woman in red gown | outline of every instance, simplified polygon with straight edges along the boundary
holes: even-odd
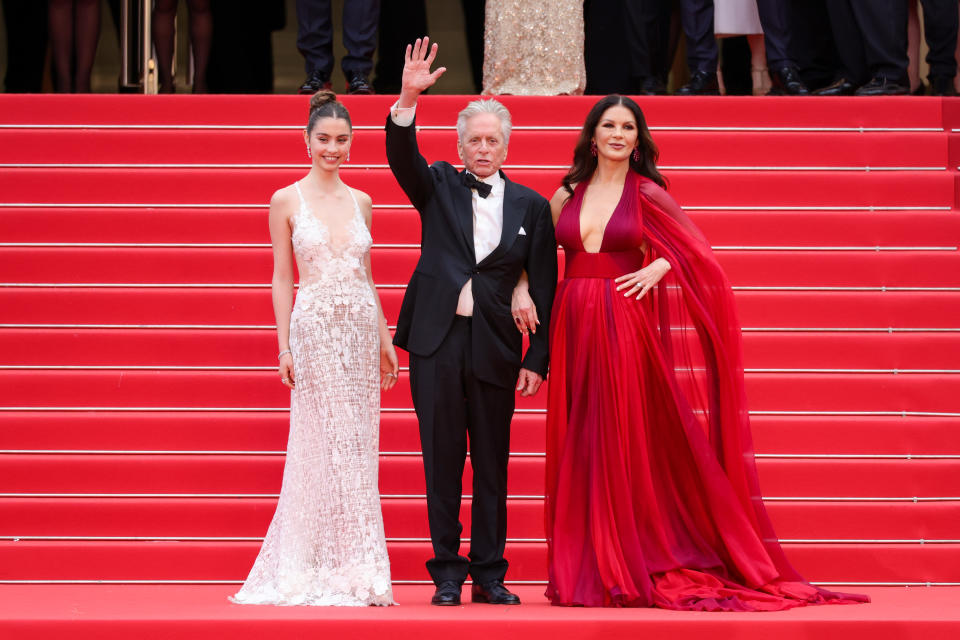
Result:
[[[609,96],[599,101],[588,115],[574,153],[573,165],[551,202],[557,237],[565,252],[565,275],[557,290],[551,323],[551,368],[548,394],[545,516],[549,569],[548,598],[556,605],[656,607],[689,610],[778,610],[808,604],[866,602],[866,596],[828,592],[808,584],[787,561],[762,502],[753,453],[743,378],[741,336],[731,288],[704,237],[664,189],[665,182],[655,166],[658,154],[638,104],[626,97]]]

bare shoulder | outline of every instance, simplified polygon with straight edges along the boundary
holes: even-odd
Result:
[[[270,201],[270,218],[274,219],[278,218],[282,219],[289,218],[296,210],[299,205],[299,200],[294,185],[289,185],[274,192]]]
[[[368,227],[370,227],[372,220],[372,198],[367,193],[351,187],[348,187],[354,195],[363,216]]]
[[[561,210],[566,202],[569,198],[570,194],[565,187],[561,186],[554,193],[550,200],[551,213],[555,224],[559,218]],[[570,186],[575,187],[575,184]]]

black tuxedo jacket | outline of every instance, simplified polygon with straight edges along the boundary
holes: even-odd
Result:
[[[400,128],[388,115],[386,126],[386,151],[391,170],[421,217],[421,255],[401,305],[394,344],[424,358],[437,350],[454,320],[460,290],[471,277],[474,306],[472,326],[474,372],[478,379],[503,387],[515,385],[520,366],[546,376],[548,366],[549,320],[557,279],[557,255],[553,225],[548,201],[532,190],[505,178],[501,243],[489,255],[477,264],[474,251],[472,194],[453,165],[441,161],[429,166],[417,147],[415,124]],[[522,337],[511,316],[512,293],[523,268],[527,271],[531,295],[541,322],[521,363]]]

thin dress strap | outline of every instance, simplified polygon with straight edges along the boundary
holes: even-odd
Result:
[[[349,192],[354,203],[355,209],[358,213],[360,210],[359,203],[354,193],[353,189],[347,186],[348,192]]]
[[[302,210],[306,206],[305,199],[299,185],[299,181],[295,181],[294,185],[298,195],[301,207]]]

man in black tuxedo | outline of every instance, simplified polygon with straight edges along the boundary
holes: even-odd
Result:
[[[459,605],[462,584],[469,573],[473,578],[472,601],[519,605],[519,599],[502,585],[508,564],[505,559],[507,474],[510,424],[515,404],[515,390],[526,396],[537,392],[547,371],[549,314],[556,285],[557,261],[554,232],[548,201],[530,189],[508,180],[499,169],[506,157],[511,123],[509,111],[495,100],[471,102],[458,117],[458,151],[467,171],[459,172],[447,161],[428,165],[418,150],[414,120],[417,99],[446,69],[430,70],[438,49],[425,38],[407,47],[400,97],[386,121],[386,151],[391,170],[421,217],[421,255],[402,302],[394,343],[410,352],[410,377],[413,402],[418,416],[426,482],[428,518],[435,555],[426,565],[437,588],[432,604]],[[530,347],[521,361],[522,336],[510,311],[512,293],[523,270],[528,274],[530,295],[544,323],[530,337]],[[470,558],[459,555],[461,490],[468,436],[473,476]]]

